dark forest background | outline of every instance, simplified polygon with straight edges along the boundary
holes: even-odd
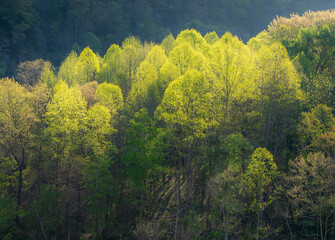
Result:
[[[57,67],[68,53],[72,50],[79,52],[88,45],[95,52],[103,55],[112,43],[120,44],[125,38],[131,35],[139,37],[143,41],[152,41],[158,43],[171,32],[175,36],[182,30],[188,28],[194,28],[203,35],[214,30],[221,37],[227,30],[238,36],[245,41],[267,27],[267,25],[276,15],[287,16],[291,13],[302,13],[309,10],[323,10],[335,7],[335,1],[303,0],[261,0],[255,1],[247,0],[137,0],[1,0],[0,4],[0,76],[12,75],[20,62],[41,58],[51,61]]]

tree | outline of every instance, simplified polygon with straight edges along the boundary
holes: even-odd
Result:
[[[59,82],[61,80],[62,80],[68,84],[70,86],[72,86],[77,82],[75,70],[75,66],[78,58],[77,53],[74,51],[72,51],[62,63],[60,66],[57,77]]]
[[[189,70],[185,74],[174,81],[170,84],[165,93],[162,101],[155,113],[158,118],[166,123],[168,128],[171,128],[178,139],[176,143],[180,156],[185,156],[184,162],[180,159],[179,167],[180,166],[184,165],[186,172],[186,204],[184,213],[185,221],[185,233],[187,237],[189,233],[188,224],[189,205],[191,200],[191,191],[193,152],[193,146],[196,141],[204,137],[207,130],[217,125],[217,121],[215,119],[216,107],[218,106],[215,88],[205,76],[206,75],[196,70]],[[178,213],[175,221],[178,222]],[[178,208],[176,212],[180,212]]]
[[[200,33],[193,29],[189,30],[185,30],[179,33],[175,40],[174,45],[175,48],[181,44],[186,43],[190,44],[195,51],[200,52],[205,56],[207,57],[210,53],[209,46],[205,39],[202,37]]]
[[[119,61],[121,57],[122,51],[118,45],[114,44],[112,44],[107,51],[107,52],[104,57],[102,63],[101,70],[98,76],[98,82],[102,83],[103,82],[118,84],[118,79],[121,69],[121,65],[120,61]]]
[[[224,126],[224,133],[227,137],[231,127],[229,126],[232,122],[231,116],[232,114],[232,102],[242,102],[249,98],[254,88],[250,77],[249,76],[250,73],[251,57],[249,49],[237,38],[228,33],[226,33],[221,39],[211,46],[212,55],[211,62],[211,68],[216,77],[222,92],[221,96],[224,112],[222,122]]]
[[[102,238],[102,233],[106,231],[107,219],[106,214],[111,214],[111,210],[109,204],[109,197],[113,192],[113,187],[112,185],[113,177],[108,168],[110,167],[110,163],[108,159],[107,151],[113,147],[107,138],[116,131],[110,124],[111,120],[111,115],[108,108],[100,104],[96,104],[88,110],[86,118],[86,127],[85,140],[86,150],[90,159],[84,167],[84,172],[85,186],[92,194],[88,196],[89,203],[89,209],[94,217],[94,229],[96,234],[96,238]]]
[[[132,84],[135,79],[136,71],[140,64],[145,58],[150,51],[154,44],[142,44],[140,40],[134,37],[129,37],[123,41],[122,46],[122,54],[120,60],[120,66],[118,78],[116,84],[120,87],[125,98],[127,98],[131,89]]]
[[[224,233],[224,239],[228,240],[231,235],[237,235],[241,221],[238,216],[242,212],[243,206],[242,198],[239,192],[243,174],[241,167],[237,165],[230,165],[222,172],[217,174],[211,178],[208,184],[209,193],[211,197],[213,205],[214,205],[212,210],[215,217],[213,223],[215,228],[217,225],[217,235],[220,231],[222,226]]]
[[[302,229],[302,233],[306,235],[311,235],[321,239],[328,239],[328,235],[332,233],[334,228],[335,198],[334,192],[335,186],[334,174],[335,168],[334,160],[324,155],[323,153],[319,152],[315,153],[309,153],[307,157],[300,156],[293,161],[290,161],[290,172],[287,178],[287,194],[293,205],[294,218],[301,220]]]
[[[127,166],[126,170],[131,180],[134,185],[142,187],[148,184],[152,181],[154,176],[159,172],[161,167],[162,153],[155,152],[160,149],[153,149],[154,145],[153,143],[158,134],[158,129],[154,127],[154,122],[150,118],[146,109],[141,109],[139,112],[135,113],[134,119],[130,120],[130,125],[128,133],[128,141],[126,145],[125,153],[123,156],[123,163]]]
[[[99,103],[107,107],[107,108],[110,112],[113,118],[115,117],[119,109],[120,110],[123,106],[123,95],[120,88],[117,86],[113,84],[107,83],[103,83],[98,86],[98,87],[96,91],[96,98],[98,102]]]
[[[241,194],[244,196],[245,206],[247,210],[257,215],[257,219],[256,234],[255,239],[266,238],[271,234],[270,226],[266,226],[263,220],[263,212],[277,199],[279,191],[281,190],[281,187],[276,180],[277,180],[279,176],[279,172],[276,165],[273,161],[273,157],[271,153],[264,148],[257,148],[252,155],[251,161],[246,170],[245,174],[243,175],[242,186],[240,190]]]
[[[99,59],[98,58],[89,47],[86,47],[81,53],[78,58],[75,65],[76,77],[76,82],[74,83],[80,84],[84,84],[89,82],[93,80],[95,80],[97,74],[99,73],[100,69]]]
[[[174,38],[172,34],[169,34],[169,35],[165,37],[162,41],[160,45],[165,51],[166,55],[169,55],[170,52],[173,47],[175,39]]]
[[[62,189],[66,197],[65,200],[65,222],[67,238],[69,240],[72,234],[71,229],[71,225],[72,212],[75,204],[72,200],[75,196],[76,185],[72,184],[73,178],[77,178],[80,182],[81,173],[84,163],[83,159],[76,158],[76,154],[82,144],[84,135],[86,128],[85,124],[87,111],[87,104],[83,98],[78,87],[73,87],[69,88],[65,82],[61,81],[54,88],[55,93],[51,103],[48,104],[47,110],[45,117],[47,124],[46,132],[52,136],[52,144],[54,151],[54,156],[56,176],[56,188]]]
[[[20,209],[17,209],[17,204],[16,206],[15,201],[11,196],[7,196],[2,194],[0,196],[0,212],[1,216],[0,221],[0,237],[3,239],[8,239],[19,238],[23,235],[20,231],[19,227],[15,223],[15,218],[24,216],[24,212]]]
[[[213,32],[207,33],[204,37],[204,38],[207,42],[207,43],[211,45],[217,43],[215,42],[219,41],[219,38],[216,32],[214,30]]]
[[[99,82],[93,81],[80,86],[80,88],[82,95],[87,103],[87,104],[89,108],[94,105],[97,101],[96,96],[96,92],[98,88],[99,84],[97,83]]]
[[[127,101],[133,111],[136,112],[145,107],[148,111],[150,116],[152,116],[156,108],[159,104],[162,96],[160,94],[158,83],[160,70],[161,68],[167,60],[166,56],[163,49],[159,46],[155,46],[151,51],[146,58],[140,65],[138,69]]]
[[[320,146],[322,135],[328,132],[331,132],[333,127],[335,123],[335,120],[332,113],[332,109],[324,105],[318,105],[312,109],[308,112],[304,112],[300,115],[302,115],[302,120],[298,126],[298,130],[300,142],[300,145],[303,151],[308,149],[311,150],[315,149],[316,150],[322,150],[317,147]]]
[[[174,47],[169,54],[169,58],[162,67],[160,71],[159,82],[159,86],[161,86],[160,94],[163,95],[165,90],[171,82],[175,80],[180,76],[184,75],[188,70],[195,69],[199,71],[210,68],[203,54],[195,51],[189,43],[185,42],[181,42],[178,46]]]
[[[30,61],[26,61],[20,64],[17,69],[15,79],[21,84],[27,86],[31,86],[35,85],[38,81],[43,71],[45,66],[51,66],[51,63],[43,60],[42,59],[38,59],[36,60]]]
[[[5,0],[0,2],[0,20],[1,24],[0,26],[0,30],[2,34],[1,38],[6,41],[10,42],[9,48],[10,54],[9,54],[12,64],[18,64],[22,60],[21,56],[24,50],[28,52],[28,54],[32,54],[32,47],[39,47],[38,40],[40,36],[39,21],[34,5],[34,1],[30,0],[19,0],[15,1]],[[28,44],[31,48],[25,48]]]
[[[289,132],[295,124],[298,112],[298,105],[302,98],[302,94],[300,88],[300,79],[295,68],[290,60],[286,50],[283,45],[276,43],[269,46],[263,46],[258,52],[256,56],[253,72],[256,87],[255,91],[256,109],[259,113],[261,126],[260,132],[262,133],[262,144],[272,150],[275,156],[281,155],[280,150],[287,140],[287,137]]]
[[[81,45],[84,47],[89,47],[96,53],[100,53],[101,49],[101,42],[99,38],[93,33],[91,32],[86,32],[82,37],[81,41]]]
[[[23,181],[24,179],[23,173],[26,168],[27,162],[29,155],[29,147],[32,134],[31,132],[38,120],[35,115],[29,99],[29,93],[25,88],[21,86],[12,79],[5,78],[0,80],[0,135],[1,135],[0,146],[3,152],[10,160],[15,161],[18,173],[16,201],[18,207],[20,207],[22,202]],[[15,219],[17,226],[19,223],[18,214]]]
[[[46,62],[40,76],[39,76],[38,80],[39,82],[43,82],[47,84],[47,85],[50,89],[54,89],[53,88],[57,82],[57,79],[54,72],[55,69],[54,68],[49,62]]]
[[[223,147],[224,155],[226,159],[226,163],[229,167],[229,165],[233,165],[240,166],[243,170],[247,170],[246,169],[249,164],[250,158],[249,160],[251,154],[253,150],[253,148],[250,144],[247,139],[246,139],[239,133],[237,134],[232,134],[228,136],[227,137],[224,141],[223,143]]]

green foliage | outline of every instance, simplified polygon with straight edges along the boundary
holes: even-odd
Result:
[[[293,129],[291,128],[298,117],[299,104],[302,99],[302,92],[300,86],[300,79],[296,69],[290,60],[285,47],[279,43],[275,43],[269,46],[264,46],[260,48],[256,56],[255,63],[253,71],[254,75],[254,80],[256,88],[254,94],[258,106],[256,108],[259,114],[261,126],[259,130],[262,135],[262,143],[274,152],[278,151],[285,143],[287,134]]]
[[[253,148],[250,144],[247,139],[246,139],[240,134],[230,134],[224,141],[224,150],[226,157],[227,161],[226,159],[228,165],[232,165],[241,166],[244,170],[249,164],[250,159],[248,159],[252,152]]]
[[[93,33],[91,32],[86,32],[82,37],[81,41],[81,45],[85,47],[89,47],[96,53],[100,53],[101,49],[101,42],[99,38]]]
[[[305,158],[300,156],[293,161],[290,161],[290,174],[287,178],[287,194],[292,204],[294,213],[293,216],[301,221],[301,223],[304,227],[302,234],[314,234],[317,228],[321,237],[327,238],[327,234],[330,234],[334,225],[334,221],[327,221],[327,219],[332,219],[334,214],[335,200],[334,192],[332,190],[334,187],[334,175],[335,167],[333,159],[326,157],[321,151],[316,153],[311,153]],[[312,222],[311,219],[315,219]]]
[[[171,33],[163,39],[161,43],[161,47],[164,49],[166,54],[169,55],[170,52],[173,47],[175,39],[174,38],[172,34]]]
[[[43,71],[45,66],[51,66],[51,63],[43,60],[41,59],[36,59],[38,60],[30,61],[26,61],[22,63],[18,66],[15,78],[20,84],[27,86],[32,86],[36,84],[41,76],[41,74]]]
[[[146,108],[152,117],[154,111],[160,102],[161,98],[161,92],[164,87],[159,85],[159,74],[161,68],[167,60],[167,58],[162,48],[156,45],[151,51],[146,58],[141,64],[138,69],[136,75],[135,80],[130,91],[128,103],[131,105],[132,110],[136,112],[142,108]]]
[[[0,238],[89,239],[129,239],[133,238],[200,239],[286,239],[288,235],[302,239],[308,235],[328,240],[334,236],[334,181],[335,137],[333,113],[333,49],[334,27],[330,15],[325,14],[316,26],[305,24],[298,16],[296,24],[289,20],[286,24],[262,32],[246,44],[228,31],[220,39],[214,31],[203,36],[194,29],[180,32],[175,40],[171,33],[159,45],[143,42],[138,37],[128,37],[120,46],[112,44],[103,58],[86,47],[78,57],[76,52],[71,52],[61,65],[56,77],[52,65],[42,60],[36,66],[31,62],[24,62],[17,74],[19,83],[7,78],[0,80],[0,213]],[[42,21],[43,27],[50,29],[46,38],[62,38],[62,44],[52,48],[71,49],[70,38],[84,46],[86,41],[98,46],[99,39],[106,50],[108,42],[118,34],[126,35],[130,23],[147,33],[176,8],[181,9],[190,25],[196,25],[205,30],[210,25],[195,19],[187,19],[186,11],[196,16],[214,7],[213,16],[226,17],[227,11],[218,14],[218,10],[245,12],[242,6],[251,6],[249,2],[202,2],[203,10],[198,8],[201,1],[173,1],[169,3],[163,0],[118,1],[60,1],[50,0],[39,11],[54,20],[50,25]],[[177,16],[163,24],[168,25],[181,19]],[[91,11],[98,16],[93,20],[87,17]],[[117,18],[127,20],[127,24],[117,23]],[[91,26],[101,23],[93,33]],[[68,20],[59,26],[58,19]],[[262,1],[253,4],[257,7],[266,2]],[[285,195],[281,184],[286,184]],[[108,18],[110,24],[101,24]],[[309,151],[321,153],[307,155]],[[64,16],[60,9],[67,9]],[[302,152],[304,157],[295,157]],[[17,204],[12,202],[15,195]]]
[[[223,172],[219,173],[211,178],[208,185],[211,197],[213,202],[214,208],[212,213],[214,219],[215,229],[223,228],[224,234],[228,239],[228,235],[238,235],[239,230],[238,227],[240,223],[239,214],[241,214],[243,207],[243,203],[241,200],[239,192],[242,179],[242,172],[240,167],[236,165],[229,165]],[[220,216],[223,216],[221,221]]]
[[[82,95],[78,87],[69,87],[63,82],[59,82],[55,87],[55,93],[51,103],[48,106],[48,110],[45,117],[48,124],[48,130],[55,138],[60,140],[63,137],[67,138],[71,136],[74,136],[84,129],[83,122],[85,118],[87,106],[86,102],[83,100]],[[75,139],[67,139],[67,141],[72,141]]]
[[[104,57],[100,72],[98,78],[98,80],[101,84],[101,82],[114,83],[118,83],[118,77],[121,70],[120,61],[121,56],[122,52],[119,46],[114,44],[112,45],[111,45]]]
[[[204,37],[204,38],[207,42],[207,43],[211,45],[216,43],[219,39],[219,38],[216,32],[212,31],[214,32],[207,33]]]
[[[0,238],[8,240],[15,239],[19,237],[18,233],[20,231],[16,225],[15,227],[15,217],[18,216],[22,217],[24,216],[24,212],[23,211],[18,209],[13,198],[12,197],[1,194],[0,197]]]
[[[241,190],[243,195],[248,199],[246,202],[246,207],[251,211],[257,213],[267,208],[272,202],[278,198],[278,192],[281,188],[276,180],[279,176],[279,172],[277,166],[273,161],[273,157],[271,153],[264,148],[257,148],[252,155],[251,161],[243,177],[243,186]]]
[[[58,81],[62,80],[64,81],[70,86],[74,85],[77,81],[76,76],[75,67],[78,57],[76,52],[74,51],[72,51],[68,56],[62,63],[59,69],[57,77],[58,77]]]
[[[318,146],[321,138],[323,134],[329,131],[333,128],[335,121],[332,113],[332,109],[324,105],[319,105],[307,112],[302,112],[302,119],[298,127],[298,131],[300,135],[300,144],[302,148],[307,148],[312,149]]]
[[[108,140],[103,136],[113,133],[112,130],[113,130],[110,125],[111,115],[108,108],[100,104],[96,104],[89,109],[87,113],[87,132],[86,137],[88,145],[92,147],[94,154],[98,156],[104,154],[108,145]]]
[[[98,74],[100,70],[100,66],[98,58],[89,47],[86,47],[81,53],[78,58],[75,65],[76,79],[75,83],[80,84],[84,84],[93,80],[95,80],[96,75]]]
[[[0,188],[1,192],[7,195],[10,195],[11,193],[11,184],[16,184],[17,178],[17,173],[15,161],[11,160],[13,159],[1,157],[0,162]]]
[[[251,81],[250,74],[251,69],[250,68],[252,61],[251,55],[249,49],[237,38],[228,33],[226,33],[221,39],[211,46],[212,55],[210,65],[211,63],[211,68],[217,81],[222,102],[222,106],[223,112],[221,120],[225,127],[225,134],[227,135],[229,131],[229,126],[232,121],[231,116],[233,111],[232,106],[232,102],[241,102],[249,98],[254,88],[254,82]]]
[[[213,127],[217,124],[213,115],[213,111],[212,106],[215,106],[216,97],[213,88],[205,77],[204,74],[196,70],[188,70],[185,75],[180,77],[170,84],[165,93],[162,102],[156,110],[157,117],[164,121],[171,126],[177,129],[181,129],[185,134],[183,139],[191,143],[195,138],[199,138],[203,137],[206,130]]]
[[[47,62],[44,66],[44,67],[39,78],[39,82],[43,82],[47,84],[47,85],[50,89],[54,89],[53,88],[57,82],[57,79],[54,72],[54,68],[51,64]]]
[[[118,86],[111,84],[107,83],[103,83],[98,86],[98,87],[96,91],[96,97],[98,102],[106,107],[110,112],[113,118],[114,117],[116,116],[117,111],[121,109],[123,105],[123,95],[120,88]]]
[[[159,133],[157,128],[154,127],[154,123],[148,115],[147,109],[141,109],[139,112],[135,113],[134,119],[130,120],[130,125],[128,133],[128,140],[126,149],[122,159],[123,159],[123,163],[127,166],[126,172],[129,177],[134,185],[138,187],[143,187],[146,181],[152,181],[154,176],[158,175],[162,170],[162,160],[163,154],[159,148],[154,148],[158,146],[156,142]]]
[[[187,43],[191,45],[193,49],[202,53],[206,56],[209,54],[209,46],[206,41],[201,35],[200,33],[193,29],[189,30],[185,30],[179,33],[174,43],[174,47],[176,47],[180,45],[181,44]]]

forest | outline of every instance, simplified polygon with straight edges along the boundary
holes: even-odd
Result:
[[[221,37],[227,30],[238,36],[245,42],[267,27],[268,23],[276,16],[288,16],[292,13],[301,14],[309,10],[323,10],[335,8],[335,2],[331,0],[0,0],[0,77],[14,76],[18,64],[24,61],[41,58],[52,62],[57,69],[70,51],[74,50],[79,54],[87,45],[97,54],[104,55],[112,43],[120,44],[130,35],[135,36],[142,41],[153,41],[157,43],[171,33],[176,36],[184,29],[197,29],[203,36],[207,33],[214,31]]]
[[[90,45],[70,51],[57,67],[48,57],[20,62],[15,71],[0,79],[0,239],[226,239],[321,239],[335,239],[335,10],[307,12],[273,19],[267,28],[245,42],[230,32],[219,34],[214,31],[204,34],[193,28],[166,35],[159,43],[143,41],[138,37],[127,37],[119,44],[111,44],[103,56]]]

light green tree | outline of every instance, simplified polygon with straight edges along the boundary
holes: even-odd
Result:
[[[118,84],[118,81],[119,75],[122,70],[120,64],[121,66],[120,60],[122,55],[122,51],[118,45],[114,44],[112,44],[105,55],[102,62],[101,70],[97,78],[98,82],[102,83],[105,82],[109,83]]]
[[[96,91],[96,98],[98,102],[99,103],[107,108],[110,112],[112,116],[114,119],[116,115],[119,109],[120,110],[123,106],[123,95],[121,91],[120,87],[117,86],[113,84],[107,83],[103,83],[98,86],[98,87]]]
[[[76,83],[79,84],[84,84],[93,80],[95,80],[97,74],[99,73],[100,69],[99,59],[98,58],[89,47],[86,47],[81,53],[78,58],[75,65],[76,79]]]
[[[215,31],[208,33],[204,36],[204,38],[207,42],[208,44],[212,45],[216,43],[220,39]]]
[[[206,41],[201,35],[200,33],[193,29],[189,30],[188,29],[179,33],[175,40],[174,44],[174,48],[180,45],[181,44],[187,43],[190,44],[195,51],[200,52],[205,56],[208,57],[210,54],[210,49],[209,45]]]
[[[186,172],[186,190],[185,197],[186,201],[184,221],[187,236],[189,234],[188,223],[188,214],[191,197],[191,181],[193,169],[193,147],[195,142],[199,139],[204,138],[205,134],[210,128],[215,127],[218,123],[215,116],[217,112],[215,108],[220,105],[217,102],[218,98],[216,95],[215,87],[204,74],[196,70],[188,70],[186,74],[180,77],[171,83],[165,92],[164,97],[161,103],[158,107],[155,113],[158,118],[167,124],[167,127],[172,129],[176,135],[177,142],[175,143],[180,155],[185,157],[184,161],[180,161],[180,166],[184,165]],[[176,226],[179,219],[177,214],[176,221]],[[180,212],[177,208],[177,213]]]
[[[175,40],[172,34],[169,34],[169,35],[165,37],[162,41],[160,45],[165,51],[166,55],[167,53],[167,56],[173,47],[174,42]]]
[[[77,83],[75,67],[78,57],[76,52],[74,51],[72,51],[62,63],[60,66],[59,70],[57,75],[58,81],[61,80],[65,81],[69,86],[71,86]]]
[[[173,48],[169,54],[169,58],[161,68],[159,78],[160,94],[163,95],[165,90],[169,84],[180,76],[184,75],[188,70],[195,69],[199,71],[204,71],[205,69],[209,69],[209,65],[204,55],[200,52],[195,51],[192,47],[188,42],[180,42],[177,46]]]
[[[211,60],[211,68],[219,83],[222,91],[221,96],[224,113],[221,120],[224,127],[225,135],[226,137],[229,133],[229,125],[232,123],[231,114],[236,111],[232,109],[232,102],[243,102],[250,98],[254,87],[253,81],[250,77],[250,67],[252,62],[252,58],[248,47],[244,45],[242,41],[228,33],[226,33],[221,39],[211,46],[211,49],[213,54]]]
[[[312,109],[308,112],[303,112],[301,121],[298,125],[298,132],[301,146],[302,150],[309,150],[307,151],[318,149],[320,142],[321,144],[322,135],[326,133],[331,131],[335,123],[335,119],[332,113],[332,109],[324,105],[318,105]]]
[[[47,85],[50,89],[54,89],[53,88],[57,82],[57,80],[56,76],[54,72],[54,68],[48,61],[47,64],[46,62],[39,78],[39,82],[43,82],[47,84]]]
[[[77,153],[84,140],[84,134],[86,130],[86,126],[87,104],[84,100],[78,87],[76,86],[69,88],[65,82],[59,81],[55,88],[55,93],[53,99],[49,104],[45,115],[45,119],[47,124],[46,133],[50,135],[52,139],[53,153],[53,158],[56,174],[55,182],[57,190],[61,191],[64,195],[64,201],[62,205],[64,208],[63,216],[64,214],[65,226],[67,236],[71,236],[72,227],[71,218],[73,213],[73,209],[75,205],[74,199],[79,190],[77,186],[73,183],[73,179],[80,179],[82,174],[82,170],[85,163],[85,158],[78,157]]]
[[[16,163],[18,173],[17,204],[20,207],[22,199],[22,195],[24,172],[26,168],[29,155],[29,148],[31,144],[32,130],[35,126],[38,120],[30,103],[30,95],[27,89],[26,89],[12,79],[5,78],[0,80],[0,137],[1,135],[0,144],[2,151],[6,153],[10,159]]]
[[[279,171],[276,164],[274,163],[272,154],[264,148],[257,148],[252,155],[251,161],[247,168],[245,173],[243,176],[240,192],[244,197],[245,206],[247,210],[257,215],[257,219],[256,234],[255,239],[266,238],[271,234],[270,230],[271,226],[267,226],[262,223],[263,214],[264,210],[270,206],[278,197],[281,187],[277,181],[279,175]]]
[[[126,99],[128,96],[136,74],[137,69],[150,51],[154,44],[142,44],[140,40],[134,37],[130,37],[125,39],[122,45],[122,52],[120,60],[119,58],[120,64],[120,70],[118,76],[117,82],[115,82],[121,89],[123,94]]]
[[[151,51],[146,58],[140,65],[137,71],[135,79],[133,84],[127,101],[133,111],[136,112],[145,107],[148,111],[150,116],[153,116],[154,111],[158,105],[161,99],[160,91],[159,91],[161,87],[158,84],[160,70],[161,68],[167,60],[166,56],[163,49],[159,46],[155,46]]]

